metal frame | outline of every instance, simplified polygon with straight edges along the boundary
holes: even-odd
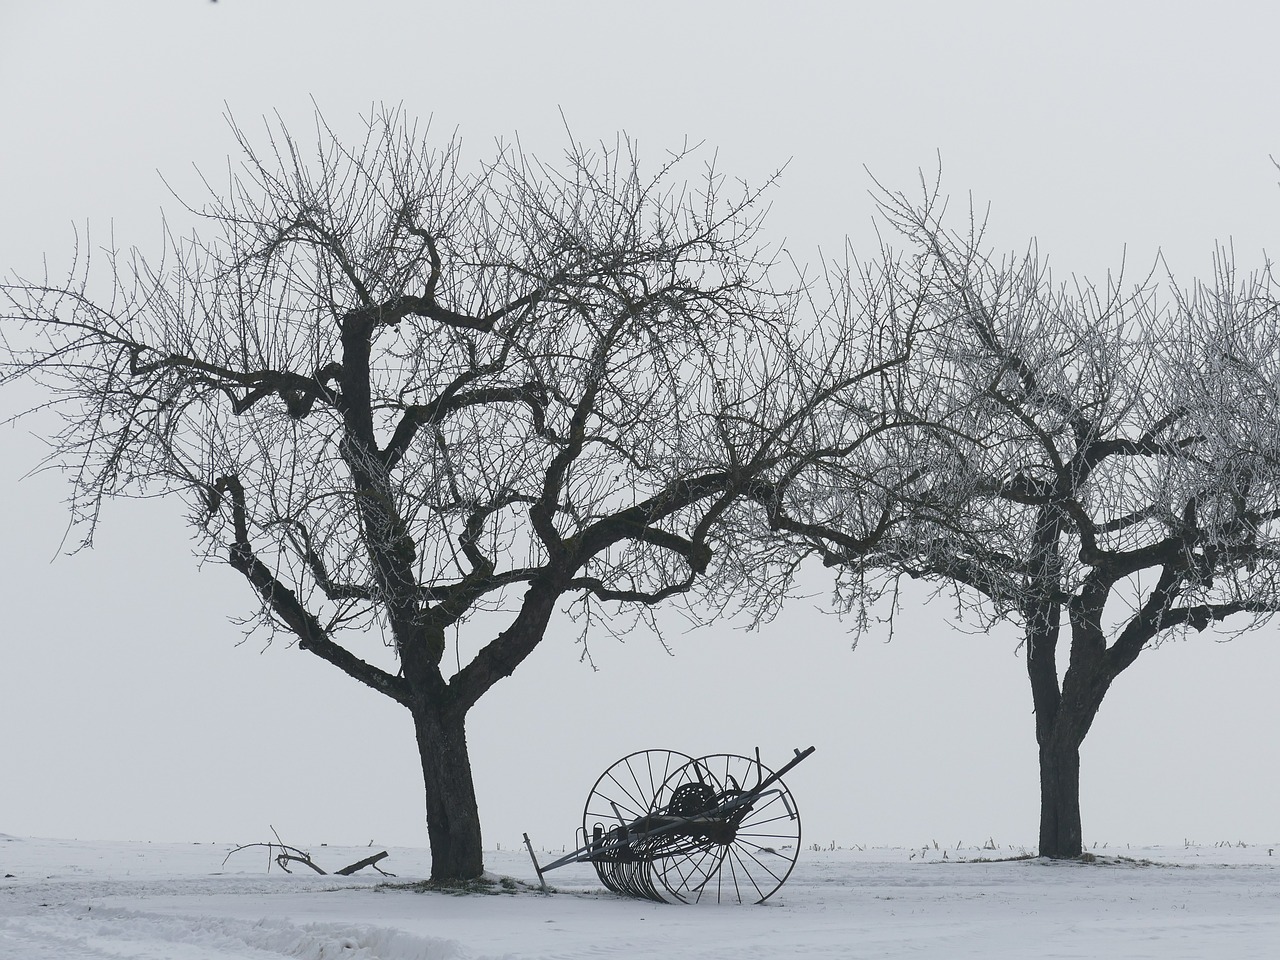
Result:
[[[605,887],[615,892],[662,902],[717,901],[764,902],[787,880],[800,849],[800,820],[796,805],[781,777],[815,751],[811,745],[774,773],[761,762],[758,748],[753,758],[729,754],[710,755],[696,760],[675,751],[649,750],[627,755],[603,773],[589,794],[584,811],[581,847],[544,866],[539,865],[527,833],[523,838],[542,886],[546,888],[545,873],[572,863],[591,862]]]

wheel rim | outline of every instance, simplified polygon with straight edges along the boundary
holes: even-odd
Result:
[[[583,814],[584,843],[592,844],[595,826],[599,825],[606,836],[612,830],[648,815],[663,784],[678,770],[694,761],[686,754],[670,750],[656,749],[635,752],[617,761],[603,773],[589,792]],[[609,889],[618,893],[644,896],[656,900],[664,899],[650,878],[650,866],[646,861],[610,859],[593,860],[599,880]]]
[[[761,797],[713,826],[706,835],[690,837],[687,842],[672,846],[654,861],[652,873],[659,884],[678,900],[695,902],[713,897],[716,902],[764,902],[786,881],[799,855],[801,827],[798,811],[789,790],[781,780],[772,783]],[[728,753],[705,756],[676,770],[655,794],[653,812],[664,811],[688,784],[704,783],[713,787],[721,801],[750,790],[774,772],[754,759]],[[685,790],[686,795],[700,796],[697,792]]]

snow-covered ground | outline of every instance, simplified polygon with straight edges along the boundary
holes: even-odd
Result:
[[[974,862],[1018,853],[1012,850],[915,848],[804,851],[788,883],[766,905],[665,905],[619,898],[603,892],[590,867],[570,866],[549,876],[560,892],[481,895],[422,893],[384,885],[426,876],[426,851],[394,847],[382,865],[399,876],[392,882],[368,870],[348,879],[317,875],[302,867],[287,875],[269,863],[266,849],[244,850],[222,863],[232,845],[62,841],[0,836],[0,957],[4,960],[76,960],[80,958],[147,958],[151,960],[214,960],[280,957],[404,960],[424,958],[774,958],[786,957],[1093,958],[1272,958],[1280,956],[1280,843],[1098,849],[1096,863],[1054,863],[1038,860]],[[532,882],[534,873],[524,852],[500,851],[486,854],[490,871]],[[310,846],[315,861],[331,871],[382,849]]]

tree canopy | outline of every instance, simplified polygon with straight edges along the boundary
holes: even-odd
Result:
[[[843,552],[843,527],[824,504],[839,504],[848,492],[838,487],[814,499],[809,544],[844,572],[852,602],[871,603],[906,577],[925,579],[952,593],[962,611],[988,625],[1006,619],[1021,627],[1040,749],[1042,800],[1040,851],[1047,856],[1080,854],[1079,748],[1112,681],[1150,645],[1193,629],[1247,630],[1280,609],[1280,312],[1270,272],[1239,275],[1227,253],[1219,250],[1210,279],[1184,288],[1157,280],[1056,283],[1034,247],[1023,255],[995,259],[986,248],[979,220],[957,233],[944,224],[945,201],[934,186],[919,200],[888,191],[880,196],[882,213],[909,244],[927,311],[935,320],[912,358],[917,377],[938,385],[937,391],[910,394],[912,419],[933,425],[912,455],[923,472],[918,497],[931,508],[911,513],[868,550]]]
[[[787,592],[798,559],[782,524],[761,519],[786,491],[802,489],[812,471],[850,471],[889,436],[894,409],[881,403],[907,359],[913,330],[886,323],[863,328],[859,293],[818,300],[801,275],[780,284],[779,250],[762,240],[762,191],[730,182],[710,164],[685,178],[696,152],[682,148],[648,173],[628,140],[592,149],[572,143],[561,162],[543,162],[501,143],[489,160],[469,166],[456,139],[439,147],[396,110],[369,117],[362,142],[348,146],[317,117],[313,146],[270,124],[261,145],[233,124],[240,157],[187,213],[197,221],[192,233],[167,229],[164,257],[108,249],[105,284],[86,243],[67,277],[7,282],[4,377],[40,382],[62,420],[49,459],[70,473],[72,517],[89,545],[104,502],[119,496],[181,495],[207,555],[239,570],[258,596],[257,622],[410,709],[422,758],[435,874],[444,879],[481,871],[479,826],[462,722],[468,709],[540,643],[554,614],[570,603],[584,638],[592,624],[627,630],[652,605],[697,590],[712,610],[742,603],[765,616]],[[869,497],[887,504],[893,485],[882,469]],[[459,632],[457,658],[445,658],[447,630]]]

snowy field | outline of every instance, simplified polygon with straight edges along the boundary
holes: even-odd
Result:
[[[427,874],[426,851],[394,847],[381,865],[399,876],[391,881],[367,870],[352,878],[323,877],[295,864],[291,875],[271,864],[264,848],[240,852],[222,865],[231,845],[61,841],[0,836],[0,957],[4,960],[76,960],[80,958],[145,958],[157,960],[293,957],[315,960],[451,960],[455,958],[776,958],[780,957],[919,958],[1262,958],[1280,957],[1280,843],[1098,849],[1096,863],[1053,863],[1036,859],[975,863],[1018,851],[920,848],[804,851],[788,883],[764,906],[666,905],[622,899],[603,892],[589,867],[573,866],[550,875],[559,892],[455,896],[387,887]],[[491,872],[532,882],[533,870],[522,853],[503,851],[486,854]],[[307,847],[319,865],[334,870],[382,848]]]

